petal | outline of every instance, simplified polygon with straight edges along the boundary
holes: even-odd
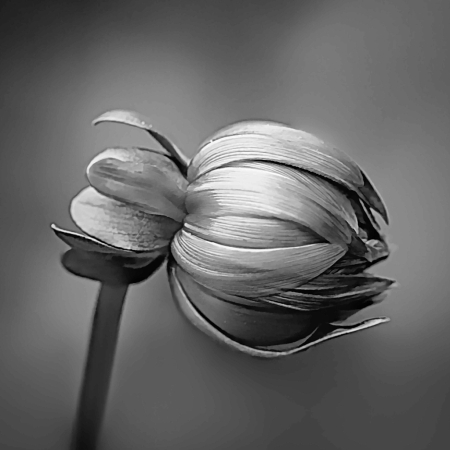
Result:
[[[276,123],[254,121],[240,123],[220,131],[206,142],[192,160],[188,170],[188,179],[191,181],[211,170],[232,163],[251,160],[272,161],[302,169],[325,177],[357,193],[359,197],[382,216],[387,223],[388,219],[386,209],[379,195],[367,177],[353,160],[343,152],[327,144],[309,133]]]
[[[216,217],[208,217],[196,214],[189,214],[186,218],[183,225],[186,230],[198,237],[225,245],[238,247],[255,248],[292,247],[324,242],[324,240],[307,229],[291,221],[287,221],[274,218],[254,217],[246,217],[227,215]]]
[[[285,345],[275,346],[263,346],[253,347],[237,342],[229,337],[208,321],[190,301],[174,272],[174,263],[168,266],[169,274],[169,279],[172,293],[181,311],[188,320],[201,331],[218,342],[232,349],[246,354],[250,356],[262,358],[278,358],[292,355],[307,350],[316,345],[338,337],[364,330],[389,321],[389,319],[385,317],[371,319],[358,323],[349,325],[325,324],[318,327],[308,338]]]
[[[186,172],[189,160],[175,144],[171,142],[171,140],[164,135],[154,129],[148,118],[136,112],[123,110],[112,110],[101,115],[93,121],[93,125],[106,122],[116,122],[136,127],[145,130],[165,149],[174,157],[183,173]]]
[[[205,288],[194,281],[192,277],[176,266],[175,273],[183,289],[190,301],[206,319],[230,337],[242,343],[249,345],[277,345],[307,337],[317,328],[317,319],[313,314],[303,313],[253,301],[253,306],[233,303],[222,299],[216,293]]]
[[[370,239],[372,240],[363,240],[367,251],[364,258],[356,257],[349,253],[348,253],[325,272],[328,274],[355,274],[360,273],[372,266],[380,262],[388,257],[390,253],[390,249],[387,243],[383,240]]]
[[[298,288],[289,291],[285,291],[269,297],[262,298],[260,300],[273,304],[302,311],[315,311],[330,308],[347,308],[350,304],[353,308],[357,308],[358,304],[364,305],[369,299],[379,295],[385,291],[394,284],[393,280],[374,276],[370,274],[365,273],[357,275],[322,275]]]
[[[114,247],[99,240],[82,234],[61,228],[54,224],[51,224],[51,228],[60,239],[72,248],[79,250],[100,253],[111,255],[128,255],[134,257],[138,255],[142,254]]]
[[[167,253],[168,248],[154,251],[144,252],[137,252],[114,247],[94,238],[75,232],[63,229],[52,223],[51,228],[59,238],[73,249],[79,252],[95,253],[98,257],[108,261],[113,261],[119,265],[128,268],[139,268],[147,265],[158,256]]]
[[[338,260],[346,251],[338,245],[324,243],[307,245],[298,247],[272,248],[264,249],[242,248],[222,245],[198,238],[183,228],[176,234],[171,247],[172,253],[177,263],[199,283],[205,286],[228,294],[242,296],[248,298],[255,298],[277,293],[281,289],[290,289],[308,281],[319,275]]]
[[[135,205],[140,209],[150,214],[167,216],[177,221],[181,222],[186,214],[184,205],[186,193],[187,182],[175,164],[167,157],[155,152],[150,152],[135,148],[128,149],[109,149],[97,156],[89,165],[87,171],[87,176],[90,183],[95,189],[103,194],[116,200]]]
[[[352,242],[352,238],[357,239],[357,220],[349,200],[329,182],[316,176],[287,167],[264,163],[253,162],[238,166],[224,167],[205,174],[189,186],[186,207],[189,214],[198,214],[210,217],[227,215],[254,216],[292,221],[310,229],[328,241],[345,247]]]
[[[110,245],[127,250],[140,251],[150,251],[168,246],[171,239],[181,225],[168,217],[147,214],[130,206],[107,197],[99,193],[91,186],[81,191],[72,201],[70,211],[72,218],[79,228],[87,234]]]

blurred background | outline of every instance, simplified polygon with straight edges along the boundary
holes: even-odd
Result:
[[[145,133],[118,124],[91,128],[90,121],[109,108],[127,108],[142,112],[192,156],[200,142],[216,129],[239,119],[262,118],[283,121],[318,135],[346,151],[364,168],[386,201],[392,221],[387,234],[399,249],[375,270],[401,283],[384,303],[365,311],[362,316],[388,315],[393,322],[362,333],[331,342],[293,358],[275,362],[253,360],[216,345],[186,324],[172,302],[164,270],[143,284],[131,288],[125,308],[109,402],[100,449],[267,450],[283,449],[410,450],[447,448],[450,434],[446,417],[450,417],[450,324],[449,271],[450,67],[450,2],[443,0],[335,0],[287,1],[206,0],[48,1],[4,0],[0,7],[1,232],[0,363],[0,449],[67,450],[98,285],[65,273],[58,261],[66,247],[51,234],[49,222],[72,228],[68,212],[69,201],[86,183],[83,170],[94,155],[109,145],[153,145]]]

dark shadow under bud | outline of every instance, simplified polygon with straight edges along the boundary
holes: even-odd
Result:
[[[142,267],[126,267],[124,258],[117,256],[109,257],[104,254],[84,251],[76,249],[71,249],[64,253],[61,259],[62,265],[72,274],[110,285],[127,285],[142,282],[152,275],[161,266],[165,259],[166,255],[160,255],[155,258]]]

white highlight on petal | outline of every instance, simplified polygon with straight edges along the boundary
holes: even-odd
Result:
[[[329,182],[314,175],[302,173],[292,168],[268,163],[251,162],[223,167],[207,173],[189,185],[186,201],[186,208],[189,214],[197,214],[209,217],[219,217],[225,215],[254,216],[292,221],[311,230],[329,242],[346,247],[356,235],[358,227],[356,216],[348,198]]]
[[[188,172],[188,179],[192,181],[207,172],[222,166],[240,161],[270,161],[285,164],[323,176],[357,193],[368,205],[379,213],[388,222],[387,212],[382,200],[368,178],[348,155],[310,134],[278,123],[259,121],[250,121],[235,124],[220,130],[210,138],[206,142],[192,160]]]
[[[345,249],[338,245],[325,243],[315,244],[294,247],[259,249],[243,248],[222,245],[199,238],[183,229],[176,234],[171,247],[172,253],[177,263],[199,283],[209,288],[221,291],[228,294],[252,298],[278,293],[281,289],[289,289],[302,284],[321,274],[343,256]]]
[[[291,221],[282,220],[275,218],[254,217],[230,215],[225,215],[217,217],[207,217],[203,215],[195,214],[189,214],[185,219],[183,227],[188,231],[198,237],[221,244],[231,246],[251,248],[258,248],[289,247],[305,245],[323,242],[325,241],[313,232]]]

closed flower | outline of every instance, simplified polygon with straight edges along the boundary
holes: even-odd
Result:
[[[363,308],[381,300],[393,281],[370,274],[366,269],[389,256],[389,250],[373,212],[377,212],[387,222],[387,212],[382,200],[364,173],[347,155],[309,134],[278,123],[258,121],[242,122],[222,129],[205,142],[190,163],[169,140],[155,131],[144,118],[133,113],[113,110],[96,120],[122,122],[148,130],[166,149],[161,151],[136,148],[106,150],[95,158],[88,167],[87,176],[91,185],[74,198],[71,207],[72,218],[88,237],[56,228],[59,235],[71,245],[92,252],[118,256],[127,266],[144,266],[162,255],[168,256],[169,280],[175,300],[188,319],[204,332],[237,349],[253,355],[270,357],[291,354],[324,340],[381,323],[386,319],[376,319],[352,326],[336,325]]]

